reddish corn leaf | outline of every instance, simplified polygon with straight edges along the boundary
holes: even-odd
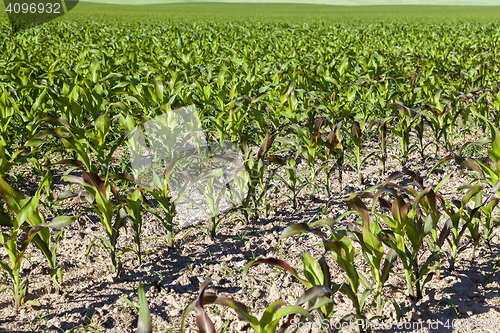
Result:
[[[362,199],[364,198],[368,198],[372,199],[376,196],[372,193],[368,192],[363,192],[359,194],[358,193],[358,197]]]
[[[384,185],[391,182],[391,181],[400,177],[404,175],[402,174],[404,173],[398,171],[394,172],[385,180]]]
[[[414,201],[412,209],[415,212],[421,200],[423,204],[423,205],[428,207],[429,203],[429,201],[424,200],[430,196],[432,196],[433,199],[429,199],[431,200],[435,203],[436,202],[434,193],[431,187],[429,186],[420,193],[417,196]]]
[[[21,209],[23,205],[21,201],[24,199],[24,196],[19,192],[6,183],[0,175],[0,193],[9,210],[17,214]]]
[[[386,208],[390,210],[392,210],[392,206],[390,202],[387,200],[383,198],[379,198],[378,200],[381,207]]]
[[[398,195],[395,195],[395,199],[392,205],[392,214],[395,220],[396,220],[401,224],[406,224],[407,219],[407,215],[408,209],[407,205],[402,197]]]
[[[257,154],[257,159],[260,159],[261,156],[265,155],[268,150],[269,150],[273,143],[275,138],[276,138],[276,133],[275,135],[271,135],[270,132],[267,132],[265,137],[261,144]]]
[[[274,163],[278,164],[282,166],[286,165],[286,162],[280,157],[276,155],[271,155],[267,157],[267,160]]]
[[[83,169],[82,175],[83,175],[84,182],[95,187],[101,194],[106,200],[108,199],[104,182],[102,180],[95,172],[87,172]]]
[[[210,157],[212,158],[216,158],[225,160],[232,163],[234,165],[238,167],[242,167],[243,166],[243,162],[239,159],[233,156],[229,155],[214,154]]]
[[[408,171],[404,173],[404,175],[408,175],[420,184],[423,185],[423,178],[416,174],[416,173],[412,171]]]
[[[69,127],[69,125],[67,121],[64,118],[52,115],[49,114],[49,116],[42,118],[41,121],[48,123],[49,123],[55,126],[59,126],[61,125]]]
[[[331,288],[332,287],[331,276],[328,264],[327,264],[325,256],[324,255],[318,260],[318,264],[320,265],[324,278],[324,285],[325,285],[329,288]]]
[[[335,131],[330,131],[328,135],[325,143],[326,149],[326,153],[328,154],[332,154],[335,148],[335,144],[334,142],[336,138]]]
[[[466,168],[471,169],[481,174],[483,174],[483,172],[480,166],[474,159],[455,155],[454,158],[456,163],[461,166]]]
[[[444,242],[448,236],[452,228],[452,220],[450,217],[445,223],[442,230],[441,231],[438,241],[439,246],[441,246],[445,243]]]
[[[385,105],[392,107],[397,107],[403,109],[409,110],[409,108],[405,106],[398,103],[389,103]]]
[[[364,223],[367,224],[369,223],[369,212],[366,206],[361,200],[358,196],[356,196],[346,202],[349,208],[353,209],[357,211],[361,217]]]
[[[354,139],[359,140],[363,139],[362,138],[362,133],[361,128],[359,122],[355,121],[353,123],[352,130],[352,134],[354,138]]]
[[[247,306],[240,302],[239,302],[227,297],[216,296],[216,298],[213,303],[214,304],[218,304],[226,306],[232,308],[238,314],[241,319],[254,325],[258,325],[259,321],[254,316],[250,315],[249,311],[247,307]]]
[[[319,117],[315,122],[315,123],[312,135],[311,136],[311,142],[316,145],[320,145],[321,141],[321,136],[319,131],[324,121],[324,119],[323,117]]]
[[[246,265],[243,271],[242,276],[242,283],[244,288],[245,283],[245,279],[248,269],[253,266],[259,264],[263,263],[282,268],[283,269],[287,271],[294,277],[300,281],[300,282],[309,287],[312,285],[308,282],[308,281],[301,278],[300,278],[296,272],[289,264],[282,260],[273,258],[270,258],[266,259],[257,259],[250,262]]]
[[[136,183],[136,180],[134,176],[130,174],[122,173],[117,173],[111,177],[111,179],[116,180],[125,180],[129,181],[133,183]]]
[[[200,293],[198,299],[195,304],[194,311],[195,309],[196,322],[199,329],[201,333],[215,333],[216,331],[214,326],[210,319],[203,309],[204,301],[204,294],[208,286],[212,283],[212,279],[207,279],[200,288]]]
[[[322,117],[318,117],[316,121],[315,122],[314,128],[314,132],[319,132],[320,129],[324,121],[324,118]]]
[[[214,326],[212,322],[202,307],[200,307],[199,303],[195,303],[195,313],[197,326],[200,332],[201,333],[216,333],[215,327]]]

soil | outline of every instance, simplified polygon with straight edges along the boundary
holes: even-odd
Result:
[[[198,296],[200,284],[209,277],[214,281],[209,291],[231,297],[247,305],[259,319],[268,304],[278,300],[293,304],[305,290],[299,282],[288,274],[264,264],[252,267],[247,274],[245,288],[242,288],[242,270],[247,263],[258,256],[282,258],[300,271],[301,267],[300,254],[309,251],[314,255],[320,255],[322,250],[315,235],[294,236],[284,240],[277,253],[273,252],[281,232],[287,226],[300,222],[311,222],[325,217],[336,218],[348,210],[345,200],[349,193],[358,192],[383,181],[394,171],[411,170],[424,177],[438,160],[433,147],[428,147],[425,153],[427,159],[424,163],[417,152],[413,152],[404,170],[395,158],[388,159],[384,176],[379,160],[371,159],[363,167],[364,185],[358,185],[356,172],[348,165],[343,175],[343,188],[335,179],[330,200],[320,189],[315,198],[311,198],[307,189],[300,192],[298,208],[293,209],[284,187],[276,181],[278,192],[270,191],[271,212],[266,218],[263,208],[259,217],[247,225],[230,214],[222,221],[214,241],[198,228],[178,233],[174,249],[169,249],[161,238],[166,236],[163,225],[147,213],[144,218],[142,247],[147,253],[139,267],[135,255],[130,252],[123,255],[123,271],[115,278],[99,260],[111,264],[105,249],[94,247],[86,259],[87,246],[97,237],[106,236],[97,216],[83,209],[84,203],[76,201],[64,207],[64,215],[82,214],[78,221],[65,228],[65,235],[58,247],[58,261],[64,272],[64,282],[60,291],[57,295],[48,274],[47,262],[31,244],[22,265],[22,277],[29,278],[29,292],[26,300],[36,300],[40,305],[25,305],[16,314],[10,291],[0,292],[0,332],[136,332],[138,313],[124,298],[137,305],[139,281],[144,285],[155,332],[179,332],[181,316],[186,306]],[[460,254],[455,271],[451,273],[445,263],[439,280],[435,277],[425,286],[423,299],[412,303],[408,297],[404,281],[395,275],[391,275],[384,289],[384,298],[394,298],[399,305],[402,317],[398,319],[392,303],[388,301],[384,308],[384,329],[374,328],[375,332],[450,332],[454,330],[466,331],[495,332],[500,328],[500,275],[495,273],[499,243],[496,237],[490,246],[482,245],[476,250],[476,258],[472,261],[470,248]],[[435,186],[446,175],[451,173],[451,179],[438,191],[446,198],[461,198],[457,188],[471,180],[473,173],[451,162],[438,168],[426,181]],[[238,319],[234,311],[217,306],[207,306],[207,312],[221,333],[227,325],[227,332],[251,332],[249,325]],[[334,296],[335,306],[334,323],[354,311],[351,302],[339,292]],[[330,256],[329,266],[335,283],[347,282],[344,274]],[[57,181],[60,175],[54,174],[54,190],[57,194],[70,187],[67,183]],[[186,332],[197,332],[193,312],[186,320]],[[129,233],[120,235],[119,244],[133,244],[132,233],[129,225]],[[363,259],[357,261],[357,268],[368,277],[369,266]],[[375,139],[365,142],[367,148],[379,146]],[[369,296],[367,307],[373,308],[374,301]],[[16,184],[24,189],[30,188],[30,184]],[[349,333],[355,329],[348,327],[340,331]],[[5,249],[0,249],[0,257],[6,257]],[[399,260],[394,270],[402,271]],[[0,286],[9,282],[0,278]],[[449,154],[441,147],[440,155]],[[391,153],[396,155],[399,149],[393,148]],[[51,213],[47,212],[47,220],[51,219]],[[456,148],[463,142],[458,139]],[[309,332],[305,327],[298,331]],[[311,332],[319,332],[316,326]],[[443,252],[450,250],[446,245]]]

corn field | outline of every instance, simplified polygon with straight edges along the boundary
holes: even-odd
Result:
[[[429,292],[439,292],[438,283],[475,273],[479,278],[473,285],[483,286],[483,313],[495,307],[500,283],[497,275],[500,187],[500,21],[380,20],[338,23],[329,21],[190,20],[174,22],[154,16],[151,20],[128,20],[112,15],[76,15],[12,35],[6,19],[0,25],[0,332],[244,332],[264,333],[305,331],[338,332],[343,323],[358,322],[351,330],[360,332],[391,331],[374,327],[376,322],[435,320],[435,314],[411,314],[430,305]],[[208,148],[204,161],[220,160],[212,170],[197,170],[188,153],[157,164],[147,181],[138,174],[138,143],[131,137],[161,123],[157,138],[143,144],[174,155],[167,143],[182,137],[177,116],[187,121],[193,152]],[[485,321],[452,298],[442,298],[443,312],[440,325],[446,325],[446,315],[479,330]],[[182,199],[197,205],[203,216],[186,224],[182,222],[193,214],[181,205]],[[214,197],[214,189],[230,193],[231,203],[222,210],[223,196]],[[187,193],[193,188],[200,191],[204,207]],[[230,180],[221,180],[229,165],[237,171]],[[460,298],[461,291],[449,285],[451,295]],[[276,286],[279,297],[267,297]]]

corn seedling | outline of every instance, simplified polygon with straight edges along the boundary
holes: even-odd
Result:
[[[362,232],[352,231],[352,235],[361,246],[363,255],[370,266],[370,271],[375,283],[373,287],[362,274],[358,273],[362,279],[364,285],[372,294],[376,302],[376,316],[382,316],[382,311],[385,303],[382,299],[382,289],[389,276],[392,268],[397,258],[397,252],[393,249],[389,249],[386,254],[383,244],[382,238],[384,235],[377,221],[370,221],[368,209],[358,197],[354,197],[347,201],[347,205],[358,212],[362,220]],[[383,266],[381,265],[385,253],[385,260]]]
[[[141,244],[144,240],[141,240],[142,224],[142,216],[144,207],[142,194],[140,190],[134,190],[127,195],[125,208],[127,212],[128,219],[130,219],[132,223],[133,235],[135,246],[133,250],[136,254],[138,258],[138,264],[141,265],[143,254],[141,250]]]
[[[260,259],[250,262],[244,269],[244,277],[248,268],[256,264],[265,263],[282,268],[296,278],[308,288],[315,286],[325,286],[334,292],[324,295],[331,298],[336,290],[344,293],[353,303],[355,313],[348,315],[342,319],[343,322],[349,320],[354,317],[359,320],[366,320],[365,305],[366,299],[373,291],[367,280],[362,275],[357,272],[354,262],[354,255],[355,251],[348,237],[348,232],[344,229],[337,230],[338,226],[334,220],[328,218],[311,223],[311,227],[305,223],[300,223],[287,227],[280,236],[280,240],[284,239],[293,235],[307,233],[312,233],[320,237],[326,253],[316,262],[308,252],[301,256],[304,268],[305,279],[299,277],[294,269],[284,261],[277,259]],[[331,253],[334,259],[345,273],[349,283],[339,284],[332,283],[325,256],[327,253]],[[389,272],[393,264],[396,257],[391,254],[387,257],[382,276],[383,284],[387,280]],[[317,311],[321,319],[330,319],[333,309],[332,305],[326,305]],[[330,239],[325,239],[321,231],[317,226],[327,228],[331,233]],[[367,288],[361,297],[357,294],[360,282]],[[370,333],[371,327],[358,326],[358,330],[362,332],[365,328]],[[370,320],[380,319],[381,317],[377,315],[370,318]],[[383,287],[377,285],[380,289]]]
[[[69,175],[63,176],[64,180],[80,185],[81,189],[78,194],[72,193],[64,193],[57,200],[63,200],[71,197],[83,195],[99,217],[101,222],[104,227],[107,238],[101,237],[95,238],[89,245],[86,252],[87,258],[93,246],[103,246],[110,255],[111,263],[110,267],[100,260],[98,260],[108,268],[108,270],[118,276],[122,267],[121,255],[131,249],[125,249],[118,251],[118,246],[117,241],[120,233],[120,229],[126,224],[127,212],[122,206],[122,200],[115,188],[110,182],[110,178],[107,174],[104,180],[99,177],[96,173],[83,171],[83,164],[79,161],[61,161],[61,163],[72,164],[78,165],[81,169],[82,177]],[[117,213],[115,216],[115,206],[111,199],[113,193],[118,202]]]
[[[265,158],[272,146],[278,134],[278,133],[271,135],[271,133],[267,132],[265,137],[261,144],[256,156],[257,160],[253,161],[253,151],[249,148],[247,143],[242,138],[241,141],[242,149],[246,157],[244,164],[249,180],[248,189],[245,199],[242,201],[240,206],[244,213],[246,225],[248,224],[250,219],[250,213],[252,213],[252,218],[256,218],[259,204],[263,198],[264,198],[269,187],[264,180],[264,175],[266,168]],[[262,190],[260,195],[257,194],[257,188],[260,184]]]
[[[368,197],[373,197],[373,204],[371,213],[379,217],[389,226],[388,230],[383,231],[384,235],[383,242],[395,251],[402,262],[404,270],[404,279],[407,286],[409,299],[417,300],[422,298],[422,288],[432,278],[433,272],[437,267],[433,265],[437,259],[437,253],[431,253],[424,262],[419,261],[422,256],[421,250],[428,235],[437,235],[437,225],[440,215],[436,213],[436,201],[440,198],[429,185],[423,189],[423,179],[411,171],[405,173],[416,180],[415,185],[417,189],[409,187],[403,187],[389,182],[403,175],[403,173],[397,172],[392,174],[384,184],[374,187],[378,189],[375,195],[367,193]],[[403,193],[398,193],[396,189],[400,189],[414,198],[413,203],[407,203],[403,197]],[[388,215],[384,212],[375,212],[377,201],[384,208],[390,211],[392,215]],[[383,198],[383,193],[391,193],[394,198],[393,203]],[[356,204],[354,208],[361,214],[368,214],[362,206]],[[449,230],[445,228],[437,237],[446,238]],[[356,195],[352,195],[351,200],[361,201],[359,199],[355,199]]]
[[[277,332],[279,323],[282,318],[288,318],[280,329],[283,331],[289,326],[294,315],[303,316],[312,320],[313,318],[309,312],[300,305],[309,302],[313,302],[327,292],[326,288],[318,290],[316,289],[304,294],[295,305],[287,305],[282,301],[277,301],[268,306],[260,320],[250,314],[249,310],[244,304],[227,297],[218,296],[212,293],[206,292],[207,287],[212,283],[211,279],[207,279],[200,287],[200,293],[198,298],[187,306],[182,315],[181,328],[181,332],[184,332],[185,320],[188,314],[194,310],[196,318],[196,323],[200,332],[209,333],[216,333],[213,323],[205,311],[204,306],[210,304],[218,304],[233,309],[243,321],[247,322],[256,333],[273,333]]]
[[[381,151],[380,155],[375,155],[375,157],[379,159],[381,161],[382,165],[382,172],[384,175],[386,170],[387,152],[387,120],[383,122],[378,119],[376,120],[372,120],[369,127],[371,128],[375,125],[378,129],[379,134],[378,137],[380,144]]]
[[[392,131],[396,136],[400,144],[400,156],[391,156],[399,160],[402,166],[406,165],[408,161],[409,155],[415,146],[412,146],[410,140],[410,135],[415,119],[411,110],[407,107],[397,103],[391,103],[386,106],[399,107],[399,114],[391,116],[393,119],[397,119],[397,124],[392,127]]]
[[[8,289],[12,290],[15,303],[15,310],[18,311],[23,304],[28,291],[28,278],[21,279],[21,264],[28,246],[32,241],[43,252],[49,262],[51,277],[58,291],[62,282],[62,270],[56,266],[56,255],[57,243],[60,239],[61,233],[55,236],[56,240],[55,244],[50,248],[50,233],[49,229],[60,229],[72,223],[77,217],[60,216],[56,217],[48,224],[38,210],[40,192],[42,187],[39,188],[34,197],[25,197],[20,193],[8,185],[0,176],[0,193],[4,202],[11,213],[0,213],[1,225],[8,228],[7,233],[0,233],[0,243],[7,252],[10,262],[10,266],[7,261],[0,259],[0,265],[3,271],[6,271],[11,280],[13,287],[6,286],[0,287],[0,292]],[[21,241],[21,236],[20,231],[27,233],[27,238]],[[25,226],[24,222],[28,222],[29,226]],[[37,304],[36,302],[28,301],[32,304]],[[19,243],[21,243],[18,250]]]
[[[371,156],[375,154],[375,152],[368,154],[365,158],[361,159],[361,154],[363,139],[363,135],[366,131],[366,126],[367,124],[363,121],[361,125],[357,120],[352,119],[353,123],[352,128],[352,138],[354,145],[354,154],[356,162],[356,171],[358,176],[358,180],[359,184],[363,183],[362,173],[361,175],[362,166]]]

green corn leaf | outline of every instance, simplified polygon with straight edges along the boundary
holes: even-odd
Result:
[[[79,216],[80,215],[76,216],[58,216],[54,218],[51,222],[36,225],[30,229],[30,234],[38,232],[44,228],[48,228],[59,229],[67,226],[74,222]]]
[[[275,327],[278,324],[280,319],[285,316],[294,314],[298,314],[308,318],[313,321],[313,318],[309,312],[300,306],[294,305],[290,305],[285,307],[284,307],[277,311],[275,317],[275,321],[269,324],[264,327],[264,331],[268,332],[272,332],[274,331],[268,329],[271,327]]]
[[[138,326],[137,333],[151,333],[153,329],[152,328],[152,324],[151,317],[148,304],[142,283],[140,281],[138,290],[139,302],[139,311]]]
[[[320,265],[324,279],[322,284],[327,287],[330,288],[332,288],[331,276],[328,265],[326,261],[326,258],[324,254],[318,261],[319,266]]]
[[[279,309],[280,308],[286,305],[286,302],[282,301],[276,301],[267,307],[264,312],[259,323],[260,327],[263,327],[270,323],[273,319],[276,313]]]
[[[307,309],[310,313],[313,310],[321,308],[328,304],[332,305],[333,301],[329,297],[324,296],[317,298],[313,305]],[[339,286],[340,288],[340,285]]]
[[[313,285],[317,286],[318,285],[322,285],[324,278],[322,270],[320,266],[314,259],[309,252],[307,252],[301,255],[304,266],[304,274],[309,282]]]
[[[396,312],[397,320],[400,320],[401,318],[401,312],[400,308],[398,304],[394,298],[392,298],[390,299],[394,307]]]
[[[310,288],[305,292],[301,296],[296,302],[295,305],[299,305],[299,306],[309,302],[313,302],[317,299],[323,296],[328,293],[332,293],[331,289],[323,285],[317,285]]]
[[[280,241],[291,236],[296,234],[309,233],[313,233],[321,237],[322,237],[322,235],[319,229],[313,229],[306,223],[299,223],[289,226],[283,230],[280,236],[279,241]]]
[[[383,269],[382,270],[380,281],[383,284],[388,280],[389,274],[391,270],[394,265],[397,258],[397,254],[395,250],[391,248],[386,255]]]

